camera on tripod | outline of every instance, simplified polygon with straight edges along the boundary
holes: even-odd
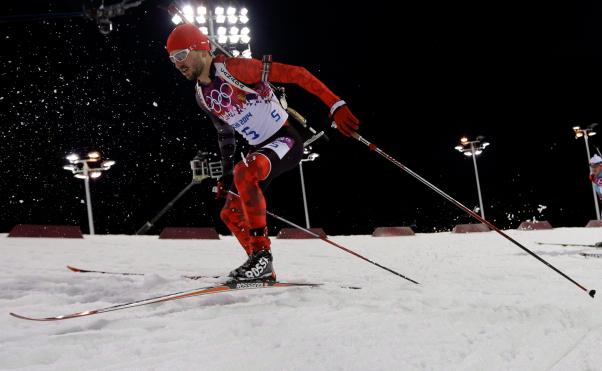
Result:
[[[223,169],[220,161],[209,162],[212,154],[208,152],[199,151],[190,163],[193,176],[192,182],[199,183],[208,178],[213,178],[218,179],[223,173]]]

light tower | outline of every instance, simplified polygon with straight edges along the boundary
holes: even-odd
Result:
[[[95,179],[101,176],[103,171],[109,170],[116,162],[112,160],[106,160],[101,162],[101,157],[98,151],[92,151],[87,154],[87,157],[80,159],[79,155],[72,153],[65,157],[69,162],[69,164],[63,166],[63,169],[73,172],[75,178],[83,179],[85,183],[85,189],[86,201],[90,235],[94,235],[95,233],[93,219],[89,180],[91,178]]]
[[[476,140],[470,140],[466,137],[461,137],[459,145],[455,147],[455,149],[467,156],[472,157],[474,168],[477,187],[481,218],[485,219],[485,215],[478,172],[476,157],[480,155],[486,147],[491,143],[483,141],[484,137],[482,136],[477,136]]]
[[[573,129],[575,133],[575,138],[577,139],[583,137],[586,149],[587,156],[588,170],[589,172],[589,162],[591,157],[590,153],[589,144],[589,137],[596,135],[594,129],[599,123],[593,123],[583,130],[580,126],[574,126]],[[596,192],[594,184],[592,182],[592,188],[595,208],[596,216],[596,220],[601,220],[600,210],[598,202],[598,198]]]

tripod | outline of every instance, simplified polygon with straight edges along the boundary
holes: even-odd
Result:
[[[209,162],[210,153],[199,151],[190,163],[193,174],[192,181],[171,200],[167,204],[164,208],[159,211],[151,220],[146,222],[135,234],[138,235],[145,234],[166,212],[172,208],[175,203],[195,185],[201,183],[208,178],[219,178],[222,174],[222,167],[220,162]]]

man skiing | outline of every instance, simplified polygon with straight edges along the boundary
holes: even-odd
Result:
[[[302,160],[303,143],[300,136],[287,120],[288,114],[279,102],[268,82],[295,84],[316,96],[329,107],[332,120],[340,132],[348,136],[358,129],[359,121],[351,112],[345,103],[320,81],[304,68],[280,63],[271,63],[269,70],[261,61],[253,59],[212,56],[209,40],[195,25],[185,24],[176,27],[169,35],[166,46],[169,57],[177,70],[189,80],[196,82],[196,99],[198,104],[209,116],[217,131],[224,172],[217,185],[218,196],[227,198],[220,217],[238,240],[248,255],[247,261],[229,274],[235,280],[276,280],[266,222],[266,203],[263,192],[275,177],[295,167]],[[236,149],[235,132],[242,136],[251,146],[248,154],[236,163]],[[229,193],[229,189],[238,190],[239,197]]]
[[[602,202],[602,157],[596,154],[590,159],[590,169],[591,167],[590,179],[594,185],[596,193]]]

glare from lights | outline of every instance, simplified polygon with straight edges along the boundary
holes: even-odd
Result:
[[[460,140],[460,144],[453,148],[469,157],[473,155],[477,156],[481,154],[485,148],[491,144],[488,142],[484,142],[480,141],[485,137],[478,136],[476,140],[471,141],[466,137],[462,137]]]
[[[596,135],[596,132],[592,129],[598,125],[597,123],[590,124],[587,128],[583,129],[579,126],[575,126],[571,129],[573,129],[575,133],[575,138],[587,137],[591,136]]]
[[[109,160],[105,161],[100,165],[104,168],[109,168],[115,164],[116,162],[113,160]]]
[[[75,161],[79,160],[79,156],[76,154],[69,154],[66,158],[67,160],[71,162],[75,162]]]
[[[92,166],[93,163],[98,163],[101,159],[101,154],[97,151],[90,151],[84,159],[74,153],[70,154],[65,158],[71,163],[63,166],[63,169],[72,172],[74,176],[80,179],[85,179],[89,176],[91,178],[96,178],[101,175],[102,171],[109,170],[116,162],[113,160],[106,160],[101,163],[100,167],[96,166],[97,167]]]
[[[308,160],[311,161],[313,161],[319,157],[319,154],[317,153],[310,153],[308,156]]]
[[[173,16],[172,22],[177,25],[183,23],[190,23],[196,25],[203,34],[207,35],[212,43],[217,43],[222,50],[235,56],[251,57],[250,45],[251,39],[250,30],[248,26],[249,18],[249,13],[247,8],[240,8],[233,6],[225,6],[205,7],[198,2],[180,6],[181,12]],[[218,46],[213,44],[213,48]]]
[[[181,23],[182,23],[182,18],[177,14],[172,17],[172,22],[177,25]]]
[[[184,17],[190,22],[192,23],[194,20],[194,10],[191,5],[187,5],[183,7],[183,9]]]
[[[193,15],[194,13],[194,11],[191,5],[186,5],[182,8],[182,12],[185,14],[183,15]]]

